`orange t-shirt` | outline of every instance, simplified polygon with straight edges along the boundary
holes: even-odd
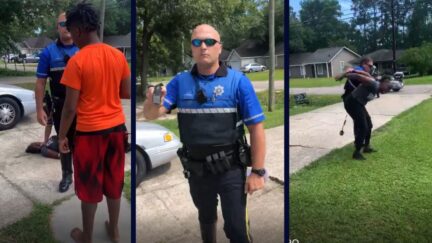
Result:
[[[129,77],[130,73],[129,67],[125,57],[120,51],[110,46],[103,43],[97,43],[86,46],[77,52],[69,61],[62,76],[61,83],[69,87],[80,91],[79,100],[77,106],[77,125],[76,130],[86,132],[97,131],[110,128],[125,123],[125,117],[123,113],[120,96],[120,91],[121,81]]]

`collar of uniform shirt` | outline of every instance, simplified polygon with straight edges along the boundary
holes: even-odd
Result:
[[[223,77],[227,76],[227,67],[223,64],[220,61],[219,63],[219,67],[214,75],[217,77]],[[191,73],[191,74],[195,76],[201,75],[198,72],[196,63],[192,68]],[[203,76],[202,74],[201,76]]]

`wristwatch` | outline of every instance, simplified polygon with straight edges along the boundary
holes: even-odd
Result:
[[[266,171],[264,168],[260,169],[256,169],[252,168],[251,172],[256,174],[262,177],[265,175]]]

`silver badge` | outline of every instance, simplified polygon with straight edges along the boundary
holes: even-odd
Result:
[[[215,92],[213,92],[215,96],[219,96],[223,94],[224,92],[224,87],[220,85],[216,86],[215,85],[214,91]]]

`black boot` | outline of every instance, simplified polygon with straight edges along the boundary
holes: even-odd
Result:
[[[200,223],[201,235],[203,242],[204,243],[216,243],[216,228],[217,224],[216,222],[212,224],[206,224]]]
[[[68,154],[61,154],[60,160],[61,158],[62,174],[62,179],[59,184],[59,192],[66,192],[69,188],[69,187],[72,182],[72,154],[70,153],[66,153]]]
[[[358,160],[366,160],[366,159],[360,152],[360,150],[355,150],[353,154],[353,159]]]
[[[366,145],[363,150],[364,153],[370,153],[377,152],[377,150],[376,150],[371,147],[369,146],[371,145]]]

